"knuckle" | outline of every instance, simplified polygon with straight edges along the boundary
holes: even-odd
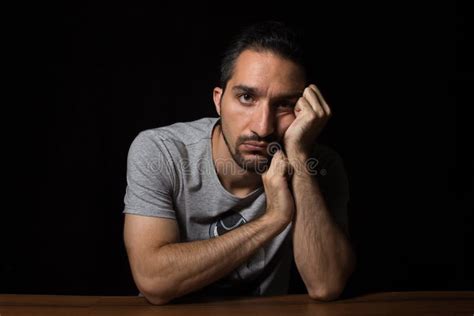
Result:
[[[312,111],[311,112],[307,114],[307,118],[310,120],[314,120],[318,117],[317,116],[316,112]]]
[[[308,87],[306,87],[303,92],[303,96],[306,97],[307,97],[310,92],[311,89]]]
[[[277,177],[271,177],[273,178],[269,179],[269,181],[268,181],[270,186],[273,187],[277,187],[279,183]]]

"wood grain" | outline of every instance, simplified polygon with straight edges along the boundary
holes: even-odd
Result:
[[[176,315],[197,316],[222,315],[226,316],[241,315],[375,315],[467,315],[472,316],[474,312],[474,292],[469,291],[449,292],[391,292],[367,294],[352,298],[327,302],[320,302],[312,300],[306,295],[293,295],[266,297],[248,297],[208,298],[196,300],[178,300],[163,306],[155,306],[148,303],[145,298],[136,296],[68,296],[46,295],[24,295],[6,294],[0,295],[0,316],[19,315],[127,315]]]

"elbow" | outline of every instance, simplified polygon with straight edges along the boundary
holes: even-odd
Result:
[[[159,296],[152,295],[148,295],[144,293],[143,293],[148,302],[153,305],[164,305],[170,302],[171,299]]]
[[[312,290],[308,290],[308,294],[311,299],[319,301],[331,301],[335,300],[339,297],[342,292],[342,288],[334,289],[327,288],[323,287]]]
[[[308,294],[311,299],[319,301],[332,301],[338,299],[342,293],[345,287],[346,280],[340,279],[338,280],[334,280],[330,283],[323,282],[313,283],[312,286],[307,286]],[[316,286],[313,284],[319,284]]]
[[[173,289],[171,287],[167,286],[165,282],[159,282],[147,280],[145,281],[137,282],[137,286],[140,291],[149,303],[153,305],[164,305],[168,303],[175,297],[172,293]]]
[[[322,301],[332,301],[338,299],[344,290],[344,289],[349,278],[354,271],[356,266],[356,257],[355,253],[351,248],[349,255],[345,264],[345,268],[341,272],[341,274],[338,274],[329,280],[322,282],[322,285],[316,286],[312,286],[316,284],[321,284],[321,281],[315,281],[310,283],[310,286],[307,286],[308,293],[309,297],[315,300]]]
[[[322,301],[332,301],[338,299],[344,290],[346,285],[347,279],[350,274],[352,270],[349,270],[345,276],[341,276],[334,279],[329,282],[312,282],[307,288],[309,297],[315,300]],[[315,284],[320,284],[316,286]]]

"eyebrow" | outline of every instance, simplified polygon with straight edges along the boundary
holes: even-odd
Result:
[[[256,88],[244,85],[237,85],[232,88],[233,92],[237,92],[244,93],[259,96],[264,95]],[[273,98],[281,100],[299,98],[304,93],[298,91],[296,92],[284,93]]]

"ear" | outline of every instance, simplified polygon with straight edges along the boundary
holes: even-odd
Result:
[[[215,87],[213,91],[213,99],[216,109],[217,112],[220,117],[221,114],[221,103],[223,92],[222,88],[218,87]]]

